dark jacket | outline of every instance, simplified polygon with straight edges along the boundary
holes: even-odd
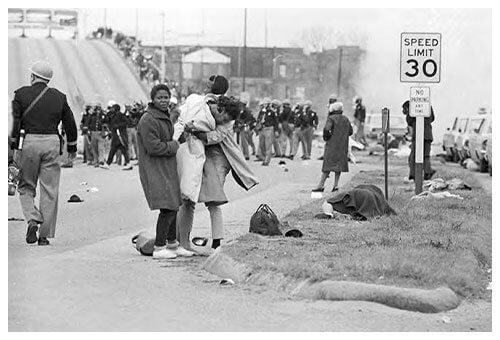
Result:
[[[356,119],[362,122],[365,122],[366,114],[366,110],[365,106],[361,104],[357,104],[355,108],[354,117]]]
[[[278,117],[276,113],[269,108],[260,111],[257,120],[258,124],[259,123],[264,127],[273,127],[276,132],[278,129]]]
[[[176,154],[179,146],[178,142],[172,140],[174,129],[168,113],[163,112],[150,105],[147,109],[146,113],[142,116],[138,124],[137,138],[139,162],[139,171],[140,179],[146,199],[151,210],[164,209],[177,210],[181,204],[181,195],[177,167]]]
[[[306,111],[306,113],[308,117],[310,126],[317,128],[318,122],[318,117],[317,113],[310,108],[307,108]]]
[[[12,103],[13,119],[14,117],[12,137],[18,139],[20,129],[24,129],[27,134],[59,134],[58,126],[61,121],[66,134],[67,138],[67,152],[76,152],[77,134],[77,128],[73,113],[70,108],[67,101],[66,95],[54,88],[50,88],[27,115],[23,115],[24,112],[35,98],[40,94],[47,84],[39,82],[29,86],[22,87],[15,91],[15,95]]]
[[[252,129],[254,128],[256,124],[256,120],[249,108],[246,107],[241,110],[240,115],[237,122],[237,129],[241,130],[245,127],[249,127],[247,128]]]
[[[294,122],[294,114],[290,107],[286,106],[284,106],[279,118],[280,123],[285,123],[285,124]]]
[[[323,139],[326,141],[324,155],[322,170],[324,172],[334,171],[335,172],[348,172],[349,135],[350,137],[353,133],[353,129],[347,117],[341,114],[330,114],[327,119],[323,133]]]
[[[112,143],[122,143],[127,144],[128,140],[127,136],[127,128],[128,122],[127,118],[124,114],[119,111],[113,112],[108,113],[108,126],[112,134]],[[121,141],[120,139],[121,136]]]
[[[432,125],[431,124],[434,120],[435,118],[432,106],[431,107],[431,116],[429,117],[424,118],[424,141],[433,141]],[[412,142],[414,142],[416,137],[415,131],[416,123],[416,117],[412,117],[408,114],[407,116],[406,114],[406,121],[408,126],[412,128],[413,133],[412,134]]]

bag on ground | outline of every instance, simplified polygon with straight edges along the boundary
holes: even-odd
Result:
[[[152,256],[153,254],[154,249],[155,237],[150,234],[151,233],[145,232],[141,232],[133,237],[132,239],[132,243],[133,245],[142,255],[147,256]]]
[[[250,221],[250,225],[249,232],[269,236],[282,235],[280,228],[281,223],[279,221],[276,215],[272,210],[267,204],[261,204],[257,210],[252,216]]]

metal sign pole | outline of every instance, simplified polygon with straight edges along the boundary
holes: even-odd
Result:
[[[415,154],[415,194],[419,194],[422,192],[423,180],[423,162],[424,154],[423,156],[424,140],[424,117],[416,117],[416,130],[414,131],[415,135],[415,141],[416,145],[414,146]]]
[[[385,197],[387,201],[388,199],[388,150],[387,135],[389,131],[389,109],[383,107],[382,112],[382,130],[384,134],[384,166],[385,188]]]

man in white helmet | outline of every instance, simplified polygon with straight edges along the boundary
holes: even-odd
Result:
[[[12,107],[14,122],[11,147],[17,149],[14,158],[22,172],[18,189],[22,208],[25,219],[28,223],[26,242],[30,244],[38,242],[41,246],[49,244],[48,238],[53,238],[55,234],[57,216],[59,183],[61,170],[60,166],[62,151],[62,140],[59,134],[58,126],[61,122],[66,135],[68,158],[72,160],[76,157],[77,146],[77,128],[72,111],[69,106],[65,95],[56,89],[48,87],[48,82],[52,79],[53,71],[50,65],[46,62],[35,62],[30,69],[31,75],[31,86],[24,86],[15,91]],[[36,186],[40,181],[40,203],[38,208],[35,204]]]

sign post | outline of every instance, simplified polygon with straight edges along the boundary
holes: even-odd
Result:
[[[414,83],[439,83],[441,72],[441,33],[402,33],[400,44],[401,53],[400,66],[400,81]],[[418,194],[422,192],[423,176],[424,140],[424,118],[431,116],[430,91],[430,87],[410,87],[410,102],[409,115],[416,118],[415,131],[413,131],[415,145],[412,146],[415,158],[415,193]]]
[[[430,117],[431,113],[430,102],[430,87],[410,87],[410,100],[409,115],[416,118],[415,131],[415,166],[415,194],[418,194],[422,192],[423,178],[424,140],[424,117]]]
[[[384,161],[385,183],[385,197],[387,201],[388,199],[388,150],[387,135],[389,132],[390,127],[389,126],[389,113],[390,113],[389,109],[385,107],[385,108],[382,109],[382,131],[384,135],[384,146],[385,154],[384,152],[385,157]]]

